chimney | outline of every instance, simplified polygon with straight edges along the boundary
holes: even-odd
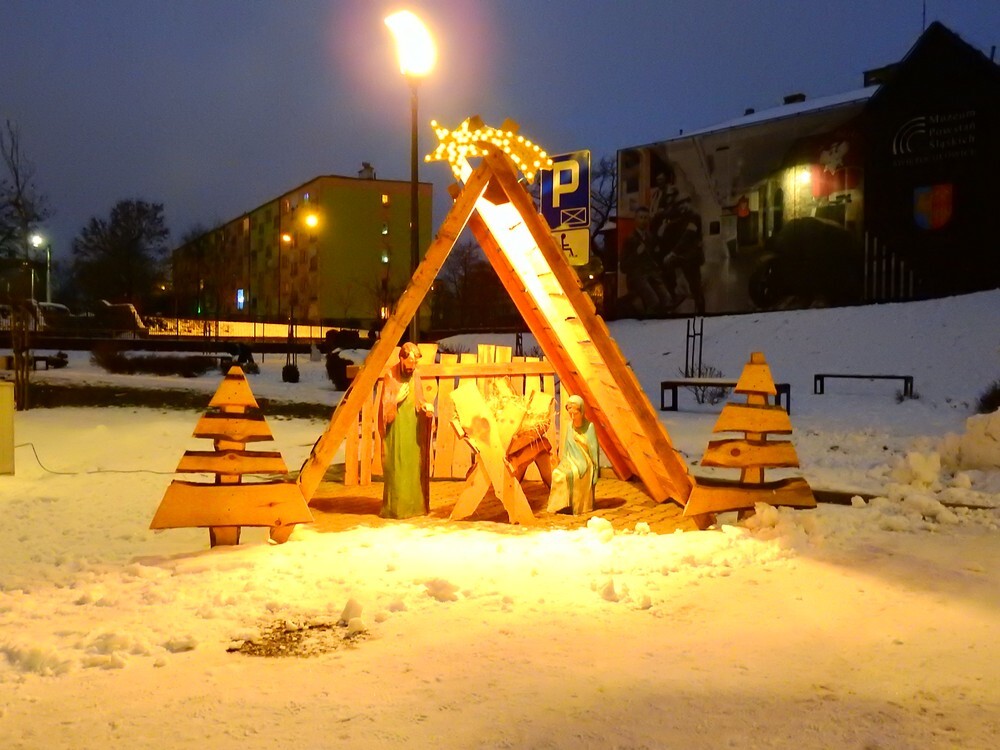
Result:
[[[362,162],[362,169],[358,171],[358,179],[372,180],[376,179],[375,169],[371,163],[367,162]]]
[[[755,109],[751,107],[750,108],[746,108],[744,112],[744,116],[748,116],[753,114],[755,113]]]
[[[782,102],[786,105],[800,103],[806,101],[806,95],[803,93],[794,93],[785,96]]]

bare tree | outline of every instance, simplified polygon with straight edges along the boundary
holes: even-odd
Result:
[[[122,200],[112,208],[109,219],[92,218],[73,243],[73,273],[78,285],[94,299],[103,299],[114,302],[131,302],[141,309],[152,291],[153,283],[159,275],[159,265],[166,252],[166,240],[169,235],[163,216],[163,205],[139,200]]]
[[[616,211],[618,186],[618,177],[617,158],[613,156],[603,156],[599,161],[596,169],[591,169],[591,236],[596,235]]]
[[[50,215],[45,197],[38,191],[34,179],[34,166],[22,151],[20,129],[8,119],[0,133],[0,156],[3,162],[3,172],[0,176],[0,256],[11,258],[28,257],[29,239],[32,229]]]

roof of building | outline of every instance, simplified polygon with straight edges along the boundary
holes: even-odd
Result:
[[[880,87],[875,85],[863,88],[828,96],[786,104],[764,110],[754,112],[720,123],[696,130],[685,132],[658,142],[667,143],[717,132],[725,131],[829,110],[838,109],[867,102]]]

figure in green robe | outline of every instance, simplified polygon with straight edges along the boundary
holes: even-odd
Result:
[[[571,423],[566,435],[566,440],[559,463],[552,471],[552,480],[547,510],[553,513],[568,509],[575,515],[593,511],[595,490],[599,471],[599,451],[595,427],[585,416],[583,399],[575,395],[568,398],[565,408]]]
[[[434,406],[425,400],[424,393],[416,367],[420,357],[420,349],[409,341],[400,348],[399,361],[385,375],[378,417],[379,430],[383,440],[383,464],[384,486],[381,516],[387,518],[405,518],[426,514],[429,509],[429,453],[428,438]]]

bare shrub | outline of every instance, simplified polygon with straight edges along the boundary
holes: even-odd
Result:
[[[714,405],[726,399],[729,394],[730,388],[725,386],[709,385],[692,385],[686,387],[694,396],[697,403]],[[723,377],[722,371],[710,365],[701,364],[695,374],[689,374],[679,367],[678,372],[682,377],[703,378],[719,378]]]

